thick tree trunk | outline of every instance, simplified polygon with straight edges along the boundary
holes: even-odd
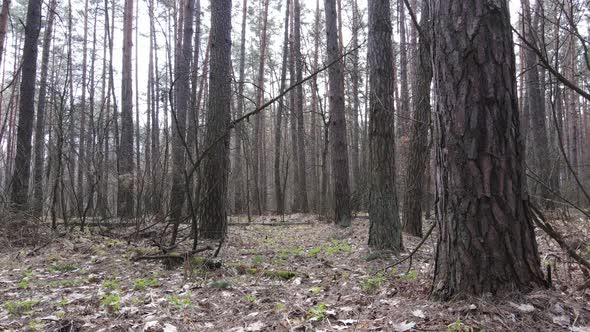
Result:
[[[413,105],[414,109],[413,120],[410,126],[410,137],[407,164],[406,189],[403,206],[404,232],[415,236],[422,237],[422,206],[425,196],[425,170],[429,160],[428,135],[431,109],[430,100],[430,87],[432,79],[432,71],[428,23],[429,9],[427,1],[423,1],[422,5],[421,20],[422,34],[419,40],[414,81],[412,85],[414,101]]]
[[[209,104],[207,118],[207,127],[204,148],[209,149],[204,159],[204,171],[203,184],[205,196],[204,201],[204,208],[200,210],[201,233],[204,238],[213,239],[218,239],[225,236],[227,224],[227,185],[229,166],[229,136],[226,131],[228,130],[230,121],[231,89],[231,0],[211,0],[211,55],[209,85]],[[223,138],[219,139],[222,134]]]
[[[347,227],[351,225],[351,215],[347,142],[343,82],[344,78],[343,67],[343,60],[338,61],[328,69],[329,81],[329,102],[330,124],[330,133],[332,168],[334,183],[335,223],[343,227]],[[336,61],[340,56],[340,48],[338,40],[338,32],[336,22],[336,11],[335,0],[325,0],[327,51],[328,63]]]
[[[35,93],[36,81],[37,57],[38,52],[37,45],[40,30],[41,16],[41,0],[29,0],[28,5],[22,63],[22,79],[20,87],[19,117],[18,122],[16,156],[12,181],[11,201],[15,204],[15,208],[21,211],[28,210],[28,194],[31,160],[31,139],[33,126]]]
[[[529,215],[518,114],[518,105],[516,89],[515,60],[507,1],[488,2],[485,6],[473,1],[453,0],[435,0],[431,9],[433,24],[433,58],[436,98],[437,160],[437,215],[439,230],[432,298],[446,300],[459,295],[494,293],[527,289],[545,284],[541,270],[533,226]]]
[[[34,171],[34,189],[33,212],[35,216],[40,217],[43,211],[43,204],[44,198],[43,183],[45,148],[45,114],[47,90],[48,69],[53,27],[53,24],[55,16],[56,0],[52,0],[49,6],[49,10],[43,40],[43,46],[41,64],[41,75],[40,79],[35,135],[35,148]]]
[[[369,216],[370,223],[369,236],[369,245],[379,249],[390,249],[397,252],[403,248],[399,217],[398,202],[395,183],[395,132],[393,90],[393,82],[391,78],[393,74],[392,47],[391,37],[392,37],[389,0],[373,0],[368,3],[368,58],[370,89],[370,127],[369,131],[370,149],[370,181]]]
[[[133,115],[133,88],[132,65],[132,52],[133,12],[134,0],[125,0],[123,28],[123,49],[122,66],[121,119],[122,126],[119,153],[118,194],[118,200],[117,213],[120,218],[131,218],[134,214],[134,179],[133,175],[134,165],[134,146],[133,142],[134,138]]]

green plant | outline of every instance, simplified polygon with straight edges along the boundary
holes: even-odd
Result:
[[[267,270],[263,272],[265,276],[275,278],[280,278],[286,280],[288,280],[296,276],[296,273],[291,271],[281,270],[273,271]]]
[[[311,307],[308,311],[307,315],[307,319],[309,320],[313,319],[314,320],[323,320],[326,316],[327,305],[325,302],[321,302],[315,306]]]
[[[157,280],[158,279],[151,277],[153,278],[138,278],[133,281],[133,288],[137,290],[142,290],[149,287],[154,287],[158,285],[159,284]]]
[[[249,302],[255,302],[257,298],[256,297],[255,295],[247,294],[245,295],[244,295],[242,299],[243,299]]]
[[[263,257],[260,255],[256,255],[252,257],[252,265],[255,266],[261,265],[263,262]]]
[[[171,295],[167,297],[167,301],[178,309],[180,310],[188,307],[191,303],[190,297],[188,296],[183,296]]]
[[[311,248],[310,248],[308,252],[310,256],[314,257],[319,253],[321,252],[322,248],[321,246],[316,246]]]
[[[68,300],[67,299],[62,297],[60,301],[57,304],[58,307],[64,307],[68,302]]]
[[[108,295],[104,295],[102,298],[101,304],[110,312],[115,312],[119,310],[120,309],[120,305],[121,297],[115,293],[109,293]]]
[[[447,332],[466,332],[470,331],[470,329],[462,323],[460,319],[457,319],[456,321],[449,325],[448,326]]]
[[[385,276],[381,273],[377,273],[376,275],[368,277],[360,281],[360,286],[362,291],[369,293],[373,292],[380,287],[383,282],[385,281]]]
[[[42,329],[44,325],[42,322],[38,321],[31,321],[26,325],[30,328],[34,330],[42,330]]]
[[[283,260],[288,258],[289,254],[288,250],[286,249],[282,249],[279,254],[280,259],[284,259]]]
[[[24,313],[31,311],[33,306],[37,305],[41,301],[34,299],[28,300],[8,300],[3,303],[4,308],[11,314],[16,316],[20,316]]]
[[[279,302],[277,302],[276,305],[276,311],[279,312],[283,311],[285,309],[285,305],[283,303]]]
[[[415,279],[417,276],[417,271],[413,269],[403,275],[403,278],[408,279]]]
[[[108,279],[104,281],[101,286],[106,290],[109,292],[113,291],[119,288],[119,283],[114,279]]]
[[[51,265],[50,270],[52,272],[58,272],[62,273],[69,272],[76,270],[79,268],[77,265],[70,263],[55,263]]]
[[[230,282],[225,280],[218,280],[210,283],[210,286],[213,288],[224,289],[228,289],[232,288],[232,286]]]
[[[29,288],[30,286],[30,282],[28,277],[25,277],[21,279],[17,285],[17,287],[22,289]]]
[[[314,295],[317,295],[323,291],[323,288],[321,287],[313,287],[308,290]]]

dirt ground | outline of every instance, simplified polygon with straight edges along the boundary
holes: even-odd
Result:
[[[99,235],[96,228],[83,233],[75,232],[52,238],[39,233],[44,240],[34,245],[15,247],[4,245],[0,250],[0,331],[355,331],[590,331],[590,290],[576,290],[582,282],[581,271],[550,241],[539,233],[539,243],[543,264],[552,267],[553,289],[493,298],[477,298],[446,303],[432,302],[428,298],[433,270],[434,235],[428,239],[412,259],[388,270],[383,268],[404,257],[421,241],[417,238],[404,237],[405,252],[396,256],[371,252],[367,247],[368,219],[356,218],[351,229],[341,229],[311,215],[288,215],[284,223],[274,217],[261,217],[249,224],[242,218],[232,217],[229,235],[216,260],[207,259],[215,250],[203,252],[197,257],[183,263],[181,256],[163,260],[135,260],[136,257],[159,253],[148,238],[130,241],[125,238]],[[183,243],[178,252],[188,251],[190,243]],[[200,243],[199,247],[209,245],[215,249],[218,243]]]

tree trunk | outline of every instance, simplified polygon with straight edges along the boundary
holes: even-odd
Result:
[[[351,75],[353,107],[352,108],[352,119],[351,123],[352,127],[352,144],[351,148],[352,164],[352,171],[353,191],[355,194],[355,201],[358,201],[363,194],[360,189],[362,180],[360,174],[359,138],[359,113],[360,109],[359,92],[360,77],[359,60],[359,52],[358,50],[351,54],[352,62],[352,70]],[[354,50],[358,47],[358,35],[361,28],[359,20],[359,16],[357,0],[353,0],[352,3],[352,38],[351,45]],[[356,209],[360,207],[355,204]]]
[[[253,177],[255,188],[255,204],[258,209],[258,214],[262,214],[265,209],[264,203],[266,194],[266,186],[263,185],[266,170],[264,166],[264,141],[263,137],[265,129],[265,114],[262,112],[255,115],[254,145],[253,164]],[[260,51],[257,82],[256,91],[256,107],[262,106],[264,99],[264,75],[266,55],[267,35],[268,8],[269,4],[269,0],[265,0],[263,3],[262,25],[260,33]]]
[[[515,60],[507,1],[488,2],[485,6],[459,0],[434,0],[430,18],[433,22],[433,59],[436,102],[437,166],[437,219],[439,231],[433,287],[431,296],[436,299],[447,300],[455,296],[524,290],[546,284],[541,271],[534,231],[528,208],[525,173],[523,167],[524,157],[520,139],[516,85]]]
[[[330,124],[330,136],[332,159],[332,170],[334,182],[335,223],[345,228],[351,225],[350,191],[349,186],[349,173],[345,113],[343,83],[344,77],[342,60],[338,61],[328,69],[329,81],[329,102]],[[336,11],[335,0],[325,0],[326,26],[328,64],[335,61],[341,56],[338,39],[338,32],[336,24]]]
[[[528,112],[534,144],[532,144],[532,152],[534,162],[532,166],[537,174],[543,179],[548,180],[551,176],[551,164],[547,159],[550,155],[546,127],[545,101],[539,75],[538,60],[534,51],[526,47],[524,55],[526,65],[525,72],[526,85],[525,85],[528,102]],[[523,0],[524,28],[525,38],[530,41],[534,41],[537,35],[534,32],[534,25],[531,16],[531,9],[529,0]],[[551,207],[550,201],[551,197],[550,192],[545,186],[535,186],[539,189],[535,191],[542,201],[542,206],[547,207]]]
[[[6,38],[8,20],[11,1],[12,0],[3,0],[2,7],[0,11],[0,64],[2,63],[4,52],[5,36]]]
[[[242,157],[243,138],[246,134],[242,125],[238,124],[235,129],[235,158],[233,163],[235,178],[234,199],[235,213],[243,213],[245,208],[244,203],[244,186],[243,177],[245,177],[242,166],[243,161],[241,155]],[[247,0],[243,0],[240,45],[239,70],[239,76],[237,96],[237,116],[241,116],[244,112],[244,98],[245,62],[246,32],[247,4]]]
[[[35,149],[34,172],[34,189],[33,212],[35,216],[40,217],[43,212],[43,204],[44,198],[43,183],[45,148],[45,115],[47,88],[49,58],[51,46],[53,24],[55,16],[56,0],[52,0],[49,6],[49,10],[44,34],[41,64],[41,76],[39,86],[39,91],[37,113],[35,135]]]
[[[304,135],[305,135],[303,108],[303,85],[299,84],[296,89],[296,103],[295,108],[297,119],[297,144],[299,160],[298,158],[299,165],[297,168],[299,181],[298,182],[299,187],[296,190],[296,194],[299,198],[299,210],[305,213],[309,211],[308,203],[306,173],[307,167]],[[294,47],[296,58],[296,74],[297,82],[300,82],[303,78],[303,69],[304,61],[301,49],[301,9],[300,0],[294,0]]]
[[[31,161],[31,140],[33,125],[35,92],[36,82],[37,56],[38,52],[37,45],[40,30],[41,16],[41,0],[29,0],[28,5],[25,32],[25,37],[22,61],[22,77],[20,89],[19,116],[18,122],[16,155],[14,171],[12,179],[12,184],[11,201],[15,204],[15,208],[21,211],[26,211],[28,208],[28,192]]]
[[[284,106],[284,102],[283,98],[280,98],[276,117],[275,140],[274,171],[275,197],[278,214],[284,214],[284,194],[281,188],[281,173],[280,169],[281,163],[281,155],[282,121]],[[289,45],[289,25],[290,9],[289,0],[285,1],[286,6],[283,49],[280,82],[280,91],[281,93],[285,90]]]
[[[205,149],[209,149],[204,159],[204,169],[203,186],[205,195],[203,209],[200,210],[201,233],[204,238],[213,239],[218,239],[225,236],[227,224],[227,185],[229,165],[229,136],[227,132],[230,121],[231,89],[231,0],[211,0],[211,53],[209,87],[209,99],[205,145]],[[219,139],[222,134],[223,138]]]
[[[134,165],[134,146],[133,142],[134,138],[133,115],[133,88],[132,65],[132,52],[133,12],[134,0],[125,0],[123,28],[123,49],[122,66],[121,119],[122,126],[119,153],[118,194],[118,203],[117,212],[119,217],[124,218],[131,218],[134,214],[134,179],[133,175]]]
[[[186,142],[186,118],[187,112],[190,102],[190,64],[192,57],[192,45],[193,29],[192,18],[194,10],[194,0],[185,0],[183,3],[184,8],[180,11],[183,16],[182,20],[183,24],[183,33],[178,35],[182,37],[182,47],[178,50],[177,59],[175,85],[175,96],[176,106],[173,112],[172,123],[172,183],[170,207],[170,217],[173,224],[171,244],[175,243],[186,193],[185,174],[186,160],[185,152],[187,147]]]
[[[399,22],[400,44],[400,98],[401,96],[400,105],[401,106],[400,113],[401,114],[400,121],[400,137],[408,135],[409,122],[407,119],[410,114],[410,104],[408,80],[408,68],[407,45],[405,10],[404,0],[398,0],[399,12]]]
[[[407,164],[406,190],[403,207],[404,231],[410,235],[422,237],[422,204],[424,200],[424,179],[429,157],[428,136],[431,109],[430,100],[430,87],[432,79],[432,67],[431,62],[429,32],[428,26],[429,6],[427,2],[423,0],[420,25],[422,33],[419,40],[414,81],[412,85],[414,101],[413,105],[414,109],[413,120],[410,126],[410,137]]]
[[[369,134],[370,158],[369,162],[370,178],[369,219],[370,224],[368,245],[380,249],[390,249],[397,253],[403,248],[399,217],[398,202],[395,183],[395,131],[393,91],[393,83],[391,79],[393,72],[390,8],[389,0],[373,0],[368,3],[368,58],[370,90],[370,127]]]

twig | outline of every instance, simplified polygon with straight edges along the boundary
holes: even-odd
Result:
[[[421,242],[417,245],[409,255],[399,261],[387,266],[382,270],[383,272],[402,263],[408,259],[411,259],[412,257],[419,249],[425,242],[432,232],[436,226],[436,223],[433,223],[429,230],[427,231],[426,235],[422,238]]]

